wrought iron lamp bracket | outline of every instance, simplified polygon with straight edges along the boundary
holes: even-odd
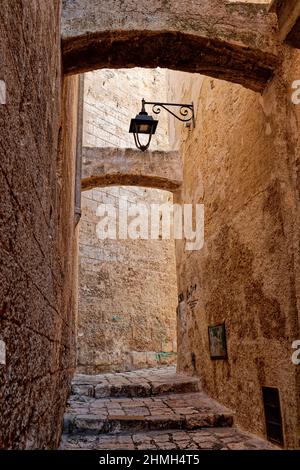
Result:
[[[160,114],[162,108],[170,114],[175,117],[179,121],[187,123],[192,122],[194,128],[195,126],[195,122],[194,105],[193,103],[189,104],[168,103],[160,102],[146,102],[143,98],[142,103],[142,109],[146,110],[145,109],[145,105],[152,105],[152,109],[153,113],[157,115]],[[168,107],[179,108],[179,115],[169,109]]]

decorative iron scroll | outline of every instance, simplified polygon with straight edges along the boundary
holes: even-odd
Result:
[[[162,109],[166,110],[169,114],[173,115],[174,117],[182,122],[193,122],[193,126],[195,123],[194,111],[194,107],[193,103],[189,104],[166,103],[156,102],[148,102],[144,101],[144,105],[152,105],[152,109],[153,113],[157,115],[160,114],[161,110]],[[174,107],[179,108],[178,114],[169,109],[169,107]]]

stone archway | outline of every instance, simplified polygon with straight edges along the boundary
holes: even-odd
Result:
[[[276,15],[269,14],[266,5],[233,3],[222,0],[197,0],[193,2],[169,1],[154,0],[150,4],[144,0],[139,2],[114,0],[103,2],[95,0],[64,0],[62,20],[62,46],[64,70],[67,74],[80,73],[99,68],[160,67],[207,75],[241,84],[246,87],[258,92],[262,91],[272,76],[278,62],[276,51]]]

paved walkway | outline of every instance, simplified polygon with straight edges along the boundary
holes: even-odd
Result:
[[[76,375],[73,381],[72,391],[65,417],[65,424],[61,447],[63,449],[193,449],[270,449],[275,448],[270,443],[243,432],[233,426],[233,413],[201,391],[198,379],[175,373],[175,367],[168,367],[163,369],[153,369],[117,374],[106,374],[94,376]]]

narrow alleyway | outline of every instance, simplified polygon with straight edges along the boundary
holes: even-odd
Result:
[[[65,427],[60,449],[95,449],[99,450],[128,449],[209,449],[213,450],[256,449],[275,449],[271,444],[250,434],[242,432],[234,426],[233,414],[201,391],[198,379],[176,373],[174,366],[161,369],[138,370],[133,372],[97,375],[75,375],[72,386],[72,392],[65,417]]]

